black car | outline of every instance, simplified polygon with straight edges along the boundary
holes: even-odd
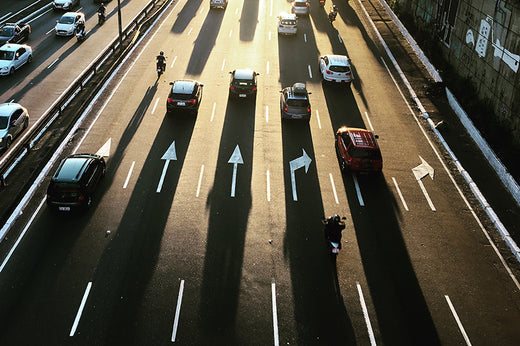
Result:
[[[79,208],[88,209],[92,203],[92,197],[94,192],[98,186],[101,179],[105,175],[106,167],[105,161],[103,157],[95,154],[74,154],[62,160],[51,180],[47,190],[47,202],[48,206],[55,210],[68,212],[75,208]]]
[[[281,93],[280,99],[281,113],[282,119],[301,119],[309,121],[311,116],[311,108],[308,95],[312,93],[308,92],[304,83],[294,83],[293,86],[287,87],[280,91]]]
[[[250,69],[237,69],[230,72],[231,76],[229,91],[230,91],[230,95],[239,98],[246,98],[255,97],[257,92],[257,79],[258,73]]]
[[[197,113],[202,98],[203,84],[193,80],[178,80],[170,83],[172,85],[166,104],[168,112],[183,110],[191,111],[193,113]]]
[[[6,23],[0,27],[0,46],[1,46],[7,43],[20,43],[28,39],[30,32],[31,34],[31,29],[29,24],[23,23],[18,24],[14,23]]]

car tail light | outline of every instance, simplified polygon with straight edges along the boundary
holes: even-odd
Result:
[[[257,87],[255,87],[251,90],[256,91],[257,91]]]
[[[175,100],[173,99],[168,98],[167,101],[168,102],[175,102]]]
[[[331,72],[331,71],[327,69],[326,72],[328,74],[333,74],[333,72]]]
[[[85,199],[83,195],[81,193],[78,197],[78,202],[81,202]]]
[[[234,90],[235,89],[231,84],[230,86],[230,90]]]
[[[284,108],[284,111],[287,111],[288,109],[286,105]]]
[[[307,110],[308,113],[312,112],[311,111],[310,107],[308,107]]]
[[[306,3],[306,7],[310,6],[309,5],[309,3]]]
[[[187,103],[194,104],[197,102],[195,101],[197,100],[194,99],[186,101]]]

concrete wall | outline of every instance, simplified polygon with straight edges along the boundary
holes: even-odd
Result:
[[[442,55],[453,68],[460,77],[469,79],[477,91],[477,98],[492,105],[494,112],[494,116],[503,124],[510,128],[517,139],[520,137],[520,0],[394,0],[397,4],[398,12],[407,14],[414,19],[417,26],[424,30],[431,32],[433,37],[441,43]]]

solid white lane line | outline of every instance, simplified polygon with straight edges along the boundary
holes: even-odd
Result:
[[[201,165],[201,170],[199,176],[198,184],[196,193],[196,197],[199,197],[201,184],[202,179],[204,170],[204,165]]]
[[[332,187],[335,200],[336,204],[339,204],[338,198],[334,182],[333,178],[332,173],[329,173],[329,175]]]
[[[152,110],[151,114],[154,114],[155,111],[159,100],[160,98],[159,96],[156,100],[156,101]]]
[[[394,183],[394,184],[399,195],[403,205],[406,211],[409,211],[409,209],[405,200],[403,196],[395,178],[393,176],[392,179]]]
[[[369,117],[367,112],[365,112],[365,115],[367,120],[369,124],[369,126],[372,132],[374,131],[374,129],[371,122],[370,117]]]
[[[316,110],[316,116],[318,123],[319,129],[322,129],[321,124],[321,123],[318,110]]]
[[[212,122],[214,118],[216,106],[216,102],[215,104],[214,102],[212,112],[210,120],[210,122]]]
[[[267,105],[266,104],[265,111],[266,122],[268,122],[269,113],[269,109]]]
[[[72,327],[69,336],[74,336],[75,333],[78,325],[85,305],[90,291],[92,286],[92,282],[89,282],[84,293],[81,303],[76,316]]]
[[[356,191],[360,205],[361,206],[365,206],[361,193],[356,174],[353,174],[352,176],[353,178]]]
[[[204,8],[205,7],[201,7],[201,10],[200,8],[199,14],[201,14],[203,12]]]
[[[166,160],[164,165],[160,180],[156,191],[157,193],[161,192],[162,187],[165,177],[170,160]]]
[[[422,180],[417,180],[418,183],[432,211],[436,211],[436,209],[424,186],[424,185],[422,182]]]
[[[273,16],[273,0],[271,0],[270,7],[270,16]]]
[[[269,32],[268,35],[268,40],[271,40],[271,32]]]
[[[272,302],[273,322],[273,326],[274,344],[275,346],[279,346],[279,342],[278,323],[277,314],[276,295],[276,291],[275,284],[273,281],[271,285],[272,291]]]
[[[221,67],[221,71],[223,71],[224,70],[225,62],[227,60],[223,59],[222,66]]]
[[[308,67],[309,77],[312,78],[312,73],[310,65],[308,65]]]
[[[306,44],[307,41],[307,37],[305,33],[304,35],[304,41]]]
[[[123,189],[126,189],[130,178],[135,164],[135,161],[133,161],[130,168],[128,173],[127,176],[127,177],[123,186]]]
[[[338,34],[338,38],[340,43],[344,43],[343,42],[341,38],[340,34]]]
[[[183,293],[184,287],[184,280],[181,280],[178,297],[175,315],[171,341],[175,342],[177,332],[178,324],[180,313],[181,306]]]
[[[177,56],[175,56],[170,67],[171,68],[173,68],[175,61],[176,63]]]
[[[56,30],[53,28],[47,32],[46,31],[46,35],[50,34],[52,32]]]
[[[268,169],[266,173],[267,189],[267,200],[269,203],[271,199],[270,196],[270,174]]]
[[[448,295],[445,295],[445,298],[455,319],[460,330],[466,343],[466,345],[471,346],[471,343],[468,336],[466,332],[452,303]]]
[[[368,332],[371,346],[376,346],[376,342],[373,330],[371,324],[368,312],[366,305],[361,287],[358,281],[357,283],[356,283],[359,296],[360,302],[367,327]]]
[[[28,222],[19,236],[0,267],[0,273],[1,273],[12,255],[19,244],[21,240],[27,231],[42,207],[46,200],[46,197],[44,197],[36,210],[33,214]]]
[[[238,8],[236,8],[235,13],[236,16],[238,13]]]

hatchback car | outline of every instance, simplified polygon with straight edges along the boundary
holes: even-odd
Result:
[[[308,15],[309,13],[309,4],[307,0],[296,0],[292,3],[292,7],[291,9],[292,13],[296,14],[297,15]]]
[[[22,66],[27,63],[32,62],[32,50],[30,46],[21,44],[6,44],[0,47],[0,75],[8,75],[12,74]]]
[[[280,34],[291,35],[296,35],[297,33],[297,18],[295,14],[293,14],[281,13],[278,18],[278,33]]]
[[[24,130],[28,127],[29,119],[29,115],[27,109],[16,103],[5,103],[0,105],[0,150],[7,150],[15,138]]]
[[[54,0],[53,2],[53,6],[54,10],[69,10],[76,6],[79,6],[80,4],[80,0]]]
[[[255,97],[257,92],[257,79],[258,73],[250,69],[237,69],[230,72],[231,75],[229,91],[230,91],[230,95],[239,98],[246,98]]]
[[[350,60],[347,56],[341,55],[324,55],[319,58],[319,67],[323,80],[327,81],[331,81],[339,83],[345,83],[350,84],[354,78],[351,69]]]
[[[93,154],[74,154],[62,160],[51,180],[47,190],[47,202],[48,206],[55,210],[68,212],[75,208],[81,208],[86,209],[91,206],[93,194],[105,174],[106,166],[104,158],[101,156]]]
[[[197,114],[202,98],[203,88],[203,84],[193,80],[178,80],[170,83],[171,87],[167,101],[167,112],[171,112],[177,110],[186,110]]]
[[[308,95],[312,93],[308,92],[304,83],[294,83],[293,86],[287,87],[280,91],[281,92],[280,99],[281,113],[282,119],[301,119],[309,121],[311,116],[311,108]]]
[[[71,36],[75,34],[76,28],[79,22],[82,21],[85,23],[85,15],[81,12],[66,12],[57,22],[55,28],[55,32],[56,36]]]
[[[210,0],[210,9],[213,8],[221,8],[226,9],[228,2],[228,0]]]
[[[370,131],[364,129],[348,127],[345,126],[338,129],[336,133],[335,144],[338,160],[342,171],[378,172],[382,171],[382,156],[376,139],[379,138]]]

